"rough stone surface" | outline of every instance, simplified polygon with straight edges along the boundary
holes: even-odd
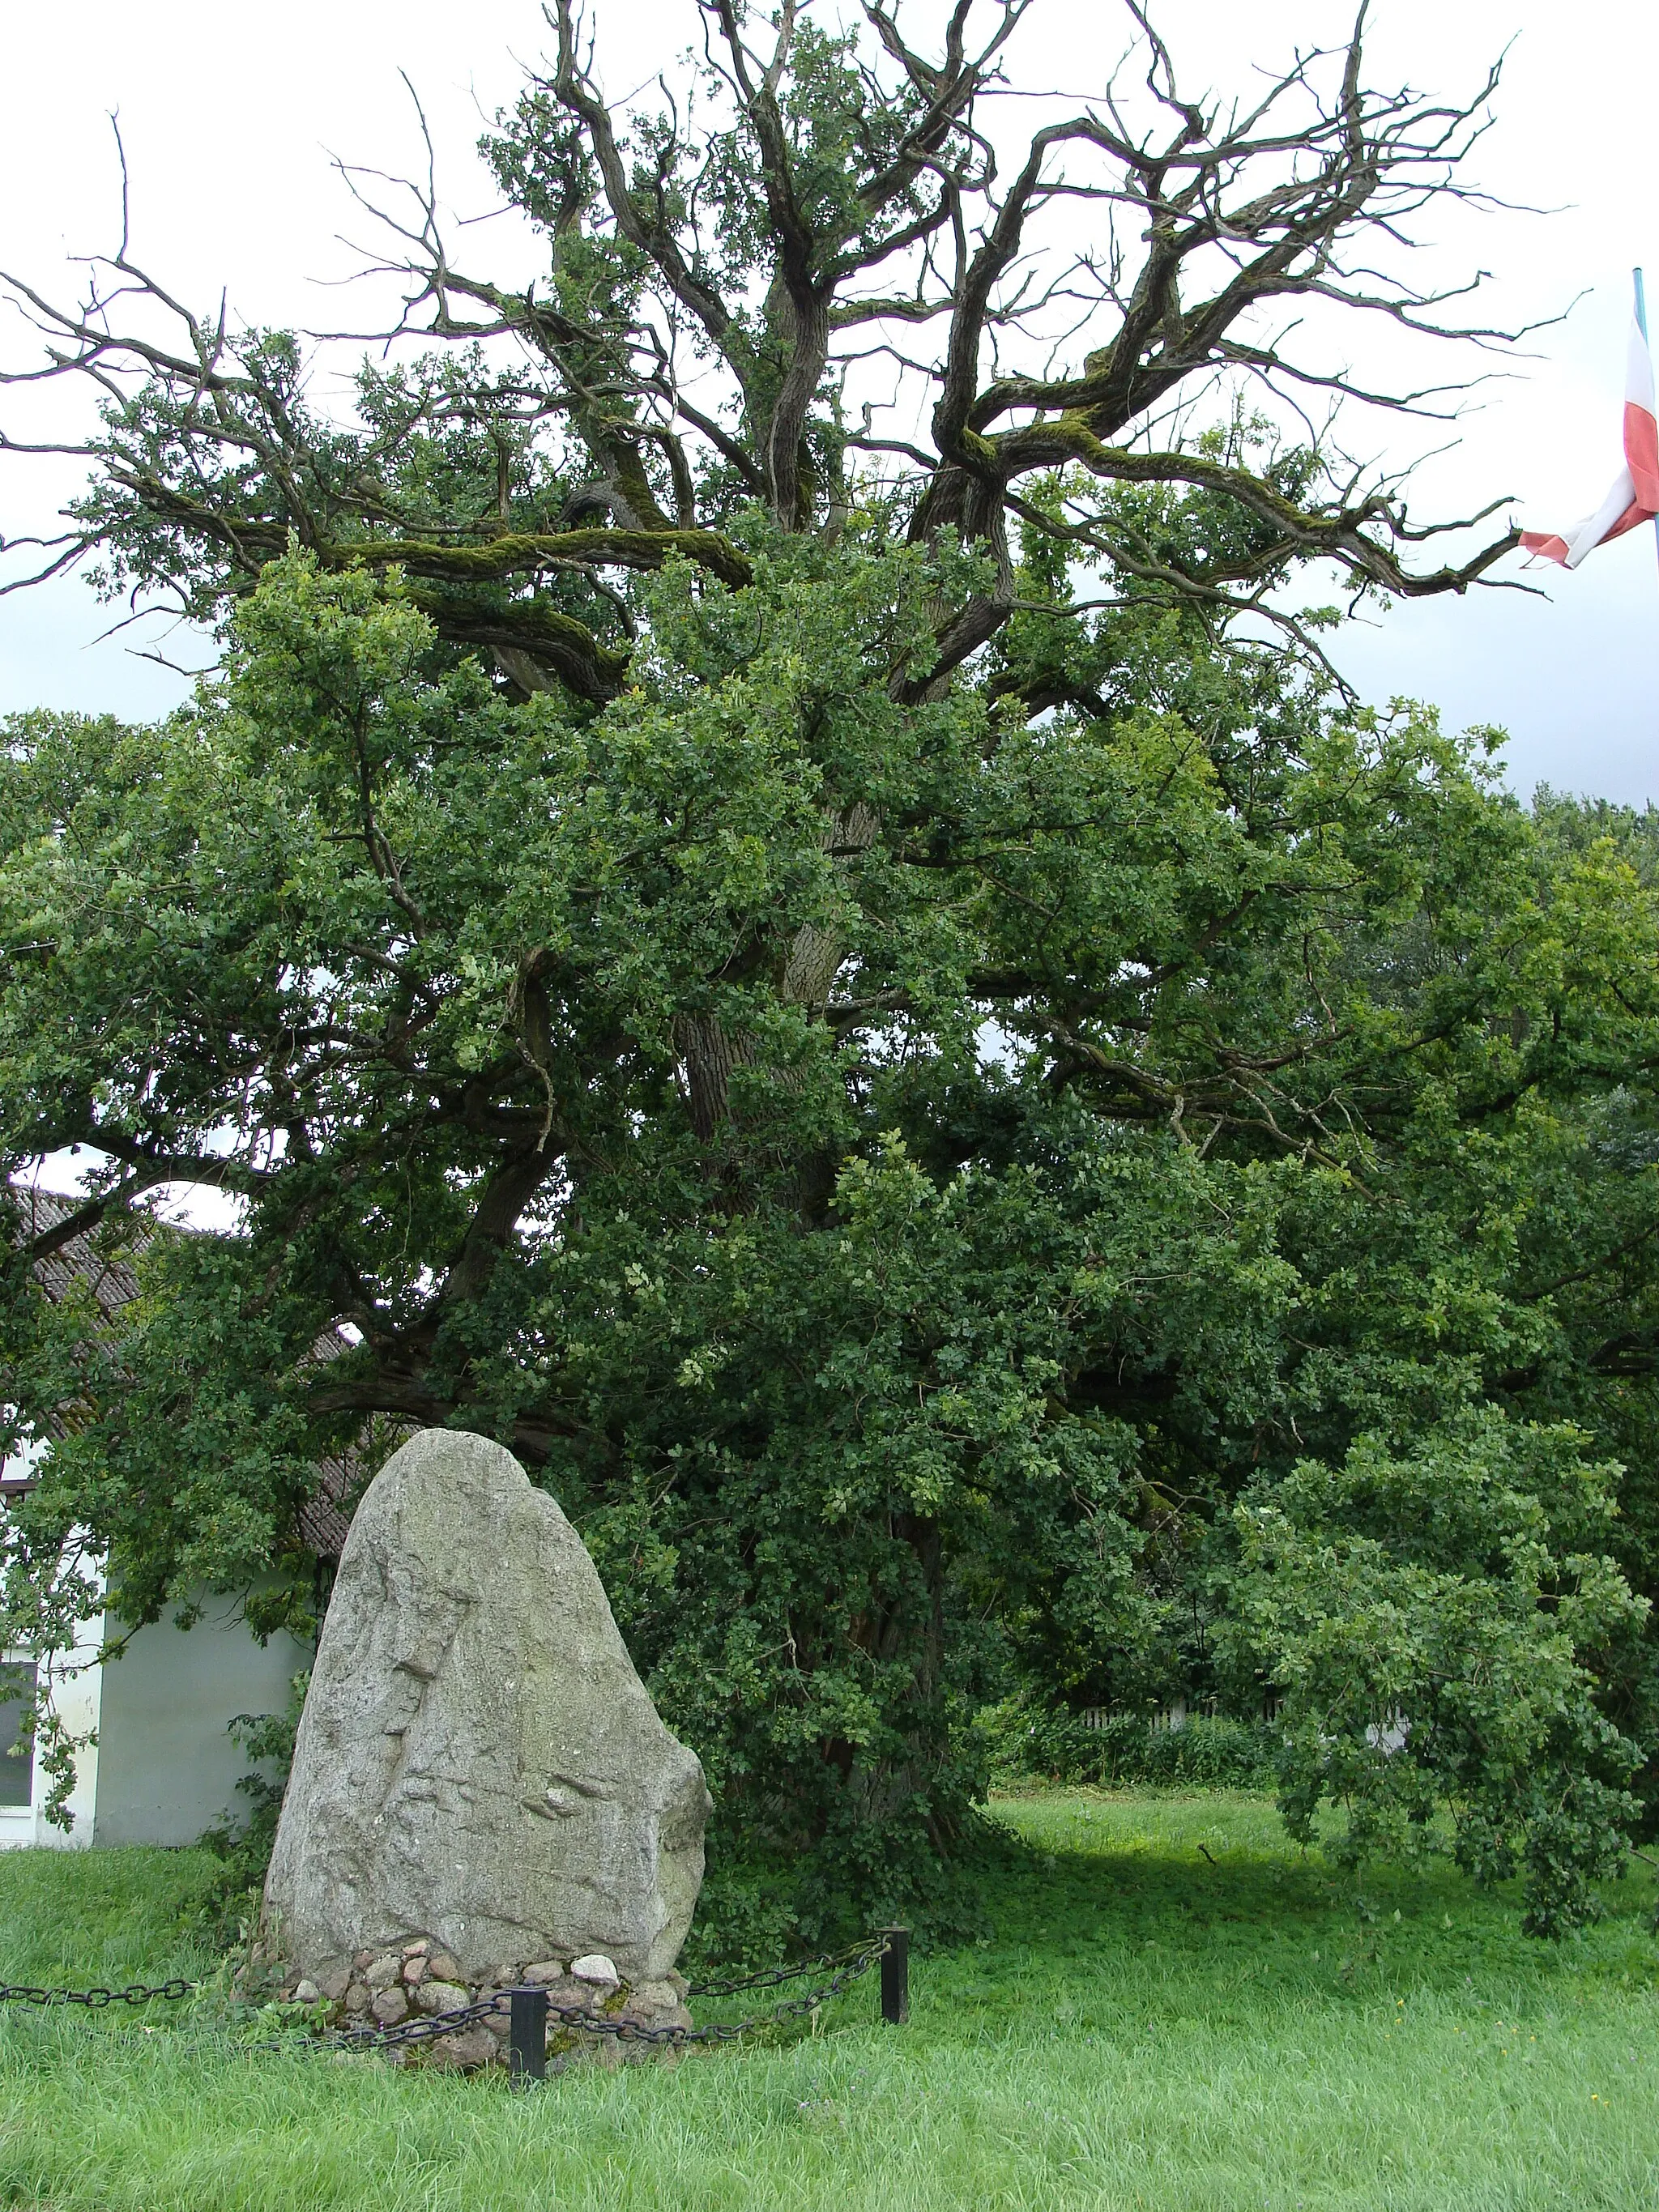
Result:
[[[431,2052],[431,2063],[440,2066],[448,2065],[467,2070],[498,2060],[499,2053],[495,2040],[482,2024],[434,2040]]]
[[[293,1973],[321,1983],[349,1965],[353,1984],[402,1981],[405,1945],[425,1960],[424,1982],[479,1987],[503,1961],[604,1955],[629,1983],[662,1980],[684,1943],[702,1879],[708,1796],[698,1760],[664,1728],[628,1656],[591,1559],[553,1499],[535,1490],[508,1452],[478,1437],[428,1431],[401,1447],[360,1504],[342,1559],[312,1678],[266,1887],[266,1922]]]
[[[433,2014],[459,2009],[471,2002],[471,1993],[465,1985],[426,1979],[421,1984],[416,1995],[416,2002],[422,2011]]]

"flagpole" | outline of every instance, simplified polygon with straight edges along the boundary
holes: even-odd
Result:
[[[1633,270],[1634,303],[1635,319],[1645,343],[1649,335],[1645,303],[1644,274],[1642,268],[1638,266]],[[1655,517],[1656,538],[1656,550],[1659,553],[1659,516]]]

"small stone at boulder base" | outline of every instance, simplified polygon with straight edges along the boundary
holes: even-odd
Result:
[[[474,1434],[426,1431],[395,1451],[359,1504],[340,1560],[301,1723],[266,1886],[264,1928],[289,1975],[317,1976],[366,1947],[374,1963],[423,1933],[434,1948],[428,1978],[479,1986],[502,1960],[602,1955],[622,1981],[664,1978],[688,1932],[702,1877],[708,1796],[697,1759],[664,1727],[623,1644],[592,1559],[560,1509],[501,1446]]]
[[[429,1962],[423,1954],[406,1960],[402,1977],[405,1985],[411,1987],[417,1986],[428,1977]]]
[[[434,2063],[468,2069],[497,2060],[500,2055],[495,2039],[481,2025],[434,2039],[432,2053]]]
[[[430,2014],[459,2009],[471,2002],[471,1994],[465,1985],[427,1978],[414,1993],[415,2001],[421,2010]]]
[[[307,2006],[315,2004],[320,2001],[322,1993],[317,1984],[307,1978],[302,1978],[295,1986],[293,1994],[295,2002]]]
[[[573,1978],[588,1984],[618,1985],[622,1978],[611,1959],[601,1954],[593,1954],[573,1960],[569,1971]]]
[[[402,1954],[406,1960],[423,1956],[430,1951],[431,1946],[428,1939],[421,1938],[403,1946]]]
[[[566,1970],[563,1961],[556,1960],[548,1960],[530,1964],[524,1968],[523,1980],[526,1984],[545,1984],[562,1979]]]
[[[337,2003],[344,1997],[351,1979],[350,1970],[345,1967],[339,1967],[318,1978],[321,1996],[330,2003]]]
[[[364,1978],[371,1990],[381,1990],[394,1984],[401,1978],[403,1962],[399,1954],[386,1954],[375,1959],[368,1969]]]
[[[406,2018],[409,2009],[407,1997],[399,1987],[380,1989],[374,1996],[371,2008],[376,2020],[386,2027],[398,2025]]]
[[[347,2014],[362,2014],[370,2008],[373,1995],[365,1984],[358,1982],[350,1984],[346,1991],[343,2001]]]
[[[630,2005],[654,2013],[674,2013],[684,2009],[679,1992],[666,1980],[637,1984],[629,1992]]]

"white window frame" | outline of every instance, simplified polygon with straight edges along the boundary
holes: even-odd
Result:
[[[43,1660],[27,1650],[8,1650],[6,1661],[35,1665],[48,1679],[50,1708],[74,1738],[85,1739],[75,1757],[75,1781],[66,1807],[71,1821],[68,1830],[47,1820],[45,1805],[49,1789],[37,1759],[32,1769],[31,1803],[27,1807],[0,1807],[0,1849],[26,1847],[85,1848],[94,1841],[99,1758],[96,1740],[101,1703],[101,1669],[97,1658],[104,1637],[104,1615],[101,1610],[82,1623],[77,1643],[70,1651],[50,1654]]]
[[[0,1807],[0,1849],[26,1847],[85,1848],[94,1841],[99,1749],[95,1741],[83,1741],[75,1758],[76,1778],[67,1804],[71,1826],[66,1830],[46,1818],[47,1781],[37,1759],[33,1765],[31,1801],[27,1807]],[[50,1708],[76,1737],[96,1736],[101,1701],[101,1668],[95,1658],[102,1638],[102,1614],[84,1623],[82,1640],[72,1652],[52,1656],[42,1669],[48,1680]],[[6,1659],[28,1665],[34,1656],[25,1651],[9,1651]]]
[[[34,1842],[39,1792],[37,1771],[31,1761],[31,1800],[25,1805],[0,1804],[0,1847]],[[30,1655],[19,1651],[7,1651],[0,1656],[0,1693],[9,1687],[3,1669],[13,1665],[33,1665]]]

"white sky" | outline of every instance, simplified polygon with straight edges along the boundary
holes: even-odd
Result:
[[[480,211],[491,199],[471,146],[547,37],[534,1],[290,0],[279,10],[174,0],[158,10],[98,0],[26,11],[13,0],[0,85],[0,263],[55,295],[74,289],[67,257],[114,243],[118,184],[106,114],[118,107],[132,174],[135,253],[194,305],[229,289],[234,316],[314,327],[361,321],[365,304],[313,284],[352,265],[338,233],[362,233],[327,155],[408,173],[422,158],[400,66],[420,89],[440,151],[440,183],[454,205]],[[1401,76],[1436,94],[1470,89],[1495,52],[1516,33],[1494,131],[1478,157],[1480,181],[1507,198],[1570,204],[1551,216],[1446,216],[1438,238],[1446,268],[1476,264],[1493,273],[1491,321],[1524,320],[1588,295],[1455,428],[1378,421],[1366,445],[1396,459],[1455,441],[1421,475],[1413,504],[1451,514],[1509,494],[1528,526],[1561,527],[1596,506],[1615,471],[1630,265],[1646,258],[1659,295],[1659,151],[1651,125],[1651,88],[1659,79],[1659,10],[1640,0],[1374,0],[1374,80]],[[1510,777],[1631,799],[1659,799],[1659,559],[1650,529],[1598,552],[1572,577],[1545,576],[1549,601],[1488,592],[1398,610],[1341,648],[1350,672],[1372,697],[1408,694],[1437,700],[1452,725],[1496,721],[1509,729]],[[40,704],[145,716],[181,696],[180,681],[96,634],[111,620],[82,584],[68,581],[0,601],[0,711]],[[1351,11],[1328,0],[1164,0],[1159,14],[1194,60],[1194,82],[1243,87],[1252,64],[1278,63],[1293,41],[1340,38]],[[1083,93],[1099,84],[1125,41],[1121,15],[1107,0],[1040,0],[1011,56],[1016,82]],[[696,32],[693,0],[599,0],[601,81],[621,96],[684,49]],[[60,465],[0,459],[0,528],[41,528],[63,487]],[[475,234],[479,263],[522,249],[499,225]],[[86,400],[65,393],[37,418],[69,430]],[[1374,333],[1351,328],[1340,342],[1368,363]],[[15,363],[27,335],[7,325],[0,342]]]

